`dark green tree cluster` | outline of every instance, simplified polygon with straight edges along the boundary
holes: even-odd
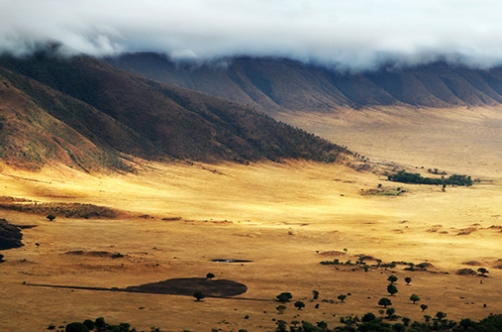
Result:
[[[121,323],[117,325],[109,324],[106,323],[103,317],[99,317],[94,321],[88,319],[82,322],[74,322],[67,324],[65,328],[65,332],[111,332],[136,332],[136,329],[132,328],[129,323]]]
[[[276,332],[378,332],[421,332],[444,331],[494,332],[502,332],[502,315],[491,315],[476,323],[469,318],[463,319],[458,322],[446,319],[446,314],[442,312],[438,312],[434,317],[424,316],[424,321],[411,323],[410,319],[406,317],[402,317],[400,322],[390,323],[370,312],[368,312],[360,318],[356,316],[341,317],[340,322],[344,325],[329,329],[327,323],[322,321],[315,324],[305,321],[299,322],[294,320],[289,324],[283,320],[276,321]],[[395,320],[399,318],[393,310],[388,310],[386,319],[391,319]]]
[[[418,173],[409,173],[404,170],[402,170],[397,173],[393,175],[388,175],[388,180],[396,182],[415,184],[441,185],[472,186],[473,182],[470,176],[454,174],[447,178],[435,178],[423,177]]]

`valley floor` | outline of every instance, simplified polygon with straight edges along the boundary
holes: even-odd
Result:
[[[384,145],[377,132],[365,127],[363,132],[339,125],[336,130],[339,141],[377,161],[394,161],[421,172],[436,167],[449,173],[457,172],[481,178],[482,182],[470,187],[447,187],[445,193],[437,186],[407,185],[388,182],[385,176],[368,171],[358,172],[347,166],[294,161],[245,165],[226,164],[214,165],[181,163],[164,164],[143,162],[137,165],[137,174],[89,175],[54,164],[38,173],[21,172],[4,165],[0,174],[3,196],[20,197],[40,202],[85,203],[111,207],[123,211],[116,219],[82,219],[58,217],[51,223],[44,216],[0,209],[0,217],[14,224],[37,226],[23,230],[25,247],[3,251],[6,262],[1,264],[0,326],[2,331],[43,331],[50,324],[57,325],[102,316],[111,323],[128,322],[141,331],[157,325],[163,331],[209,331],[214,328],[223,330],[273,331],[275,327],[273,319],[319,321],[324,320],[333,328],[342,316],[379,312],[378,299],[390,297],[398,315],[421,321],[425,313],[431,316],[442,310],[454,321],[466,317],[480,319],[492,313],[501,313],[502,257],[500,242],[502,228],[500,166],[500,145],[496,134],[487,131],[485,144],[476,120],[471,127],[466,127],[465,134],[480,133],[471,140],[457,136],[454,143],[445,140],[445,145],[433,144],[427,151],[439,159],[429,159],[419,152],[421,140],[442,141],[438,133],[421,137],[412,124],[402,123],[411,140],[403,141],[400,130]],[[209,271],[219,278],[246,284],[248,291],[233,298],[206,298],[199,303],[189,296],[133,293],[33,286],[29,284],[122,288],[177,278],[204,278]],[[358,265],[321,265],[320,261],[356,261],[365,254],[367,265],[395,262],[430,263],[426,271],[405,271],[406,264],[392,268],[369,268],[367,272]],[[277,314],[275,296],[286,291],[293,293],[293,302],[302,299],[307,306],[299,312],[290,302],[283,314]],[[369,190],[379,187],[391,191],[398,186],[407,191],[399,196],[362,195]],[[481,267],[489,269],[488,277],[457,275],[457,270],[469,268],[475,271]],[[398,276],[398,293],[391,297],[386,290],[390,273]],[[250,260],[242,263],[215,263],[214,258]],[[295,119],[313,126],[319,118]],[[408,298],[416,293],[422,299],[415,305]],[[344,304],[337,300],[337,295],[350,293]],[[311,302],[312,290],[319,290],[319,300]],[[421,312],[420,303],[429,305],[426,312]],[[454,127],[447,127],[444,134],[456,132]],[[408,276],[413,279],[409,286],[403,280]],[[374,130],[390,131],[385,125]],[[466,154],[459,150],[463,143]]]

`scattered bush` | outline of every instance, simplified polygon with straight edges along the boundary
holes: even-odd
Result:
[[[284,303],[289,302],[292,298],[293,297],[291,293],[289,292],[283,292],[276,296],[279,302]]]
[[[74,322],[66,325],[65,330],[65,332],[89,332],[89,329],[83,324],[79,322]]]

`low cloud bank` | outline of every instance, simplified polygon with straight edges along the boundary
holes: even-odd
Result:
[[[249,0],[245,1],[225,0],[131,0],[127,1],[107,0],[92,2],[85,0],[0,0],[0,51],[20,56],[32,53],[41,47],[51,47],[65,55],[86,54],[97,56],[116,55],[125,52],[156,52],[165,54],[174,61],[191,61],[202,62],[237,56],[282,57],[353,71],[370,70],[384,65],[403,66],[429,63],[440,60],[481,68],[488,68],[502,64],[502,21],[498,15],[502,10],[502,5],[489,0],[471,1],[431,0],[382,0],[377,2],[370,0]]]

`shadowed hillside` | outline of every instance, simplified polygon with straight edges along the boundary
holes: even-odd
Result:
[[[17,166],[32,168],[40,167],[49,159],[60,160],[88,171],[102,167],[127,169],[121,158],[125,154],[151,159],[176,158],[209,161],[227,160],[242,162],[264,159],[275,160],[286,158],[300,158],[332,162],[343,149],[313,135],[278,122],[265,115],[245,106],[189,90],[152,81],[127,73],[99,60],[83,57],[68,59],[60,59],[41,53],[29,58],[20,59],[4,56],[0,58],[0,96],[2,111],[0,139],[3,143],[0,149],[1,157]]]
[[[343,107],[360,108],[370,106],[409,105],[413,106],[434,107],[471,106],[497,105],[502,103],[502,69],[481,70],[460,66],[452,66],[440,62],[428,65],[400,69],[384,68],[374,72],[352,74],[336,72],[325,68],[285,59],[259,58],[240,58],[230,59],[224,63],[205,65],[174,64],[163,56],[155,54],[128,54],[107,60],[116,66],[137,74],[164,82],[175,84],[264,109],[266,111],[292,110],[297,111],[327,111]]]

